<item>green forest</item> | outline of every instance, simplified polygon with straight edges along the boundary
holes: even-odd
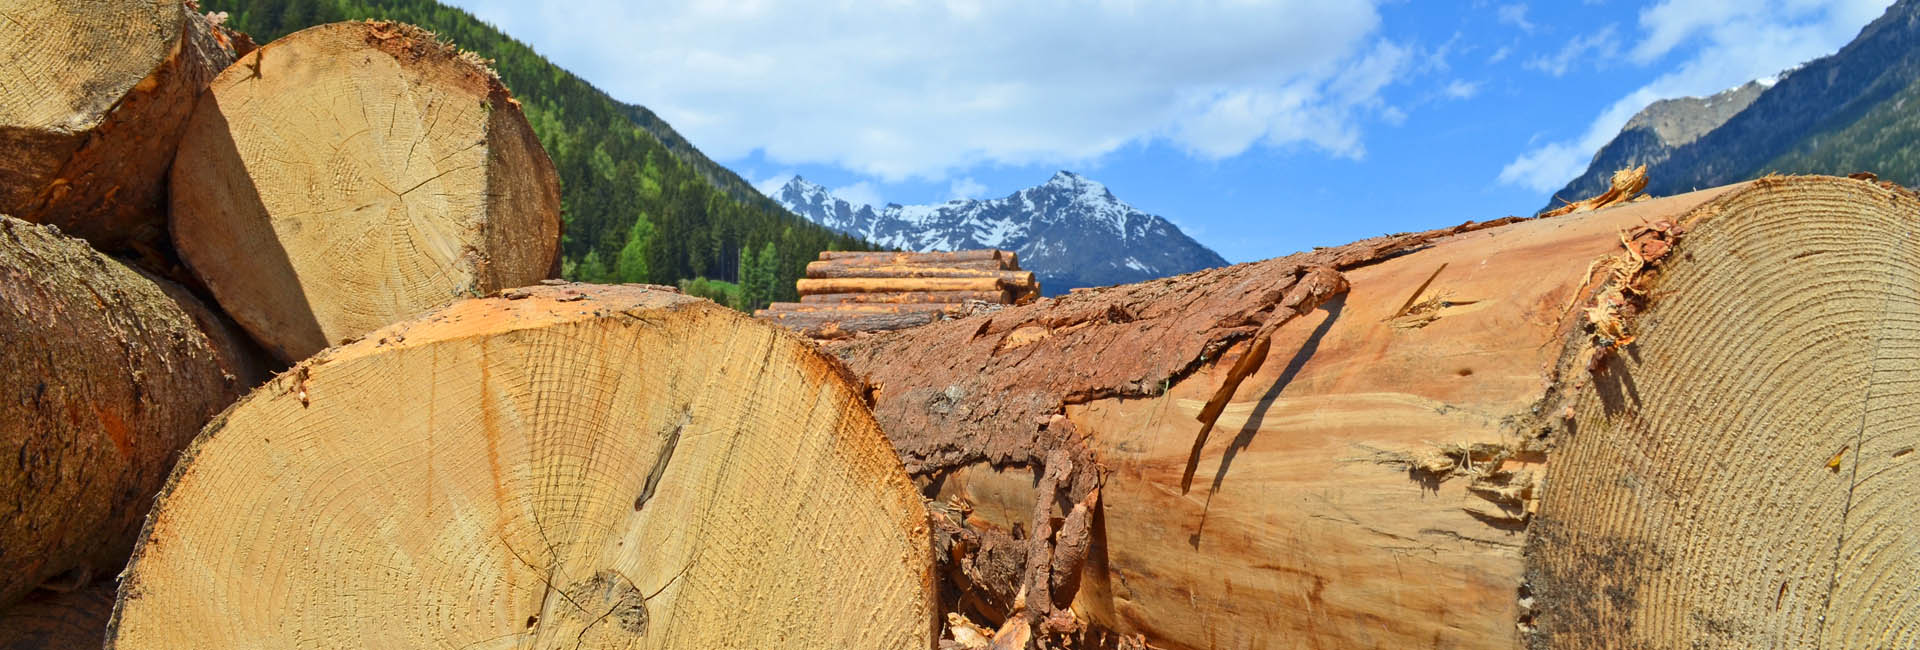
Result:
[[[493,60],[495,69],[513,93],[554,162],[561,180],[566,225],[562,248],[565,278],[591,282],[642,282],[680,286],[684,290],[746,311],[771,301],[796,299],[794,281],[821,250],[864,250],[872,247],[857,238],[837,234],[797,217],[761,195],[733,173],[711,162],[646,109],[621,103],[466,12],[428,0],[200,0],[204,11],[229,13],[229,24],[262,44],[308,26],[353,19],[388,19],[415,24],[437,33],[444,40]]]

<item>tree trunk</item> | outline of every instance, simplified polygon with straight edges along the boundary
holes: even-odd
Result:
[[[559,242],[559,198],[556,172],[509,92],[477,58],[437,42],[419,29],[395,23],[346,22],[310,28],[256,49],[217,77],[190,119],[172,178],[173,240],[183,259],[233,317],[282,360],[290,361],[457,298],[534,283],[551,270]]]
[[[180,288],[149,277],[50,228],[0,216],[0,342],[0,459],[0,583],[0,608],[15,601],[46,580],[83,584],[89,576],[113,574],[129,552],[142,518],[179,452],[209,419],[259,380],[263,373],[243,348],[244,340]]]
[[[12,0],[0,25],[0,60],[7,61],[6,83],[0,86],[0,211],[29,221],[54,224],[109,251],[165,248],[164,180],[185,123],[197,97],[215,75],[232,61],[233,53],[220,45],[206,19],[178,0]]]
[[[205,429],[163,492],[126,574],[109,648],[515,648],[740,647],[931,648],[935,628],[927,512],[843,367],[779,329],[703,300],[632,286],[564,285],[511,290],[496,298],[463,301],[315,356],[254,393]]]
[[[116,586],[110,577],[79,590],[63,593],[48,591],[35,592],[22,601],[0,611],[0,650],[98,650],[101,646],[115,599]]]
[[[800,303],[828,305],[843,303],[868,304],[907,303],[931,303],[954,304],[975,300],[991,303],[1002,304],[1012,302],[1004,290],[991,291],[915,291],[884,293],[831,293],[802,295]]]
[[[1905,647],[1920,643],[1920,546],[1906,532],[1920,511],[1909,492],[1920,478],[1920,403],[1912,380],[1920,347],[1920,201],[1906,191],[1843,178],[1775,178],[1594,212],[1396,236],[1150,283],[1098,290],[850,343],[837,351],[874,386],[877,414],[910,471],[938,485],[936,527],[962,542],[1021,525],[1041,546],[1025,562],[1029,605],[1037,583],[1089,621],[1167,647]],[[1209,402],[1237,368],[1253,368],[1217,415],[1220,432],[1203,441],[1191,492],[1180,487]],[[1302,279],[1338,271],[1349,288],[1290,324],[1278,303],[1300,304]],[[1047,537],[1073,504],[1096,503],[1091,533]],[[978,554],[947,575],[975,591],[991,591]],[[1085,575],[1059,562],[1069,542],[1086,545]],[[1242,363],[1250,348],[1270,349],[1262,364]]]

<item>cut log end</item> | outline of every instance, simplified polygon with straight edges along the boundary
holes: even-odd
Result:
[[[291,644],[303,648],[416,647],[782,647],[799,638],[818,648],[932,648],[935,627],[928,522],[920,500],[843,368],[789,333],[706,301],[633,287],[567,285],[521,289],[509,297],[463,301],[317,356],[232,408],[197,440],[161,497],[130,568],[109,640],[112,648],[240,648]]]
[[[350,22],[312,27],[256,49],[216,78],[190,119],[172,175],[172,240],[187,264],[238,322],[285,361],[298,360],[325,347],[456,299],[534,283],[553,268],[560,230],[557,175],[518,107],[487,68],[418,29],[396,23]]]
[[[164,180],[183,126],[201,90],[233,57],[214,36],[212,26],[180,0],[142,2],[89,0],[20,0],[10,3],[0,26],[0,61],[8,61],[8,83],[0,87],[0,211],[32,222],[51,223],[110,252],[137,246],[164,248],[166,229],[163,211]]]
[[[1829,178],[1770,178],[1672,221],[1684,231],[1645,282],[1652,303],[1627,324],[1633,343],[1619,352],[1588,347],[1565,436],[1556,436],[1537,516],[1529,526],[1530,623],[1542,643],[1555,647],[1675,646],[1706,639],[1733,646],[1903,647],[1920,643],[1920,610],[1888,600],[1920,590],[1920,542],[1905,533],[1920,516],[1910,488],[1920,482],[1920,467],[1909,454],[1920,442],[1920,398],[1911,379],[1920,371],[1920,247],[1913,238],[1920,206],[1909,193],[1869,183]]]
[[[1920,587],[1920,547],[1903,534],[1920,510],[1903,488],[1920,480],[1920,407],[1908,378],[1920,370],[1920,249],[1912,237],[1920,203],[1907,191],[1852,179],[1782,177],[1554,218],[1419,233],[1083,294],[866,339],[838,350],[878,391],[875,410],[912,471],[943,474],[942,494],[974,495],[974,528],[1027,526],[1037,480],[964,469],[1037,464],[1050,448],[1082,444],[1106,467],[1096,548],[1073,605],[1097,625],[1168,647],[1257,646],[1280,637],[1302,645],[1495,648],[1914,646],[1920,610],[1900,604]],[[1299,275],[1315,265],[1340,270],[1350,291],[1272,334],[1267,355],[1219,411],[1219,433],[1202,446],[1190,496],[1178,491],[1201,407],[1225,383]]]

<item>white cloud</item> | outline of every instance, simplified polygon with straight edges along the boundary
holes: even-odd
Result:
[[[1407,49],[1380,39],[1377,0],[1095,0],[1067,3],[1014,0],[954,0],[947,2],[760,0],[752,2],[636,3],[620,0],[531,3],[514,0],[457,0],[453,3],[515,28],[515,35],[619,98],[653,108],[714,159],[738,159],[759,148],[774,165],[830,164],[893,183],[908,178],[938,180],[978,164],[1073,164],[1089,161],[1128,144],[1157,139],[1202,156],[1231,156],[1255,146],[1305,146],[1352,158],[1363,155],[1361,131],[1387,108],[1378,94],[1406,70]]]
[[[967,199],[976,198],[986,191],[987,187],[970,176],[953,180],[949,189],[949,199]]]
[[[1526,62],[1525,67],[1544,72],[1556,77],[1563,76],[1581,62],[1603,64],[1618,54],[1619,48],[1616,25],[1608,24],[1597,32],[1568,40],[1558,52],[1550,56],[1535,57]]]
[[[1450,82],[1443,88],[1442,92],[1447,98],[1462,100],[1471,98],[1477,95],[1482,85],[1482,82],[1471,82],[1457,79]]]
[[[770,177],[753,183],[754,187],[763,195],[771,196],[779,189],[791,180],[796,174],[791,171],[783,171]]]
[[[1500,5],[1496,10],[1497,19],[1500,23],[1514,26],[1524,32],[1533,32],[1536,26],[1527,18],[1529,7],[1523,3]]]
[[[862,205],[870,206],[878,208],[884,204],[875,186],[867,181],[860,181],[850,185],[831,189],[829,193],[838,198],[848,201],[856,208]]]
[[[1577,139],[1536,144],[1501,170],[1500,182],[1544,192],[1556,190],[1582,172],[1598,149],[1612,139],[1632,116],[1656,99],[1709,95],[1831,53],[1850,41],[1866,23],[1884,13],[1888,0],[1783,0],[1777,3],[1749,3],[1738,0],[1666,0],[1640,14],[1643,38],[1627,52],[1634,62],[1665,67],[1669,71],[1607,106]]]
[[[1508,58],[1512,52],[1511,46],[1502,46],[1486,59],[1488,64],[1496,64],[1501,62]]]

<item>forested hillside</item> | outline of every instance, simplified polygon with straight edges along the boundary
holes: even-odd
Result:
[[[834,233],[783,210],[726,169],[711,162],[645,108],[625,105],[464,11],[429,0],[201,0],[204,10],[229,12],[231,25],[263,43],[308,26],[350,19],[381,18],[417,24],[464,48],[494,60],[495,68],[517,98],[560,173],[566,226],[562,250],[565,277],[576,280],[676,284],[741,309],[796,297],[793,282],[821,250],[854,250],[870,248],[858,239]]]

